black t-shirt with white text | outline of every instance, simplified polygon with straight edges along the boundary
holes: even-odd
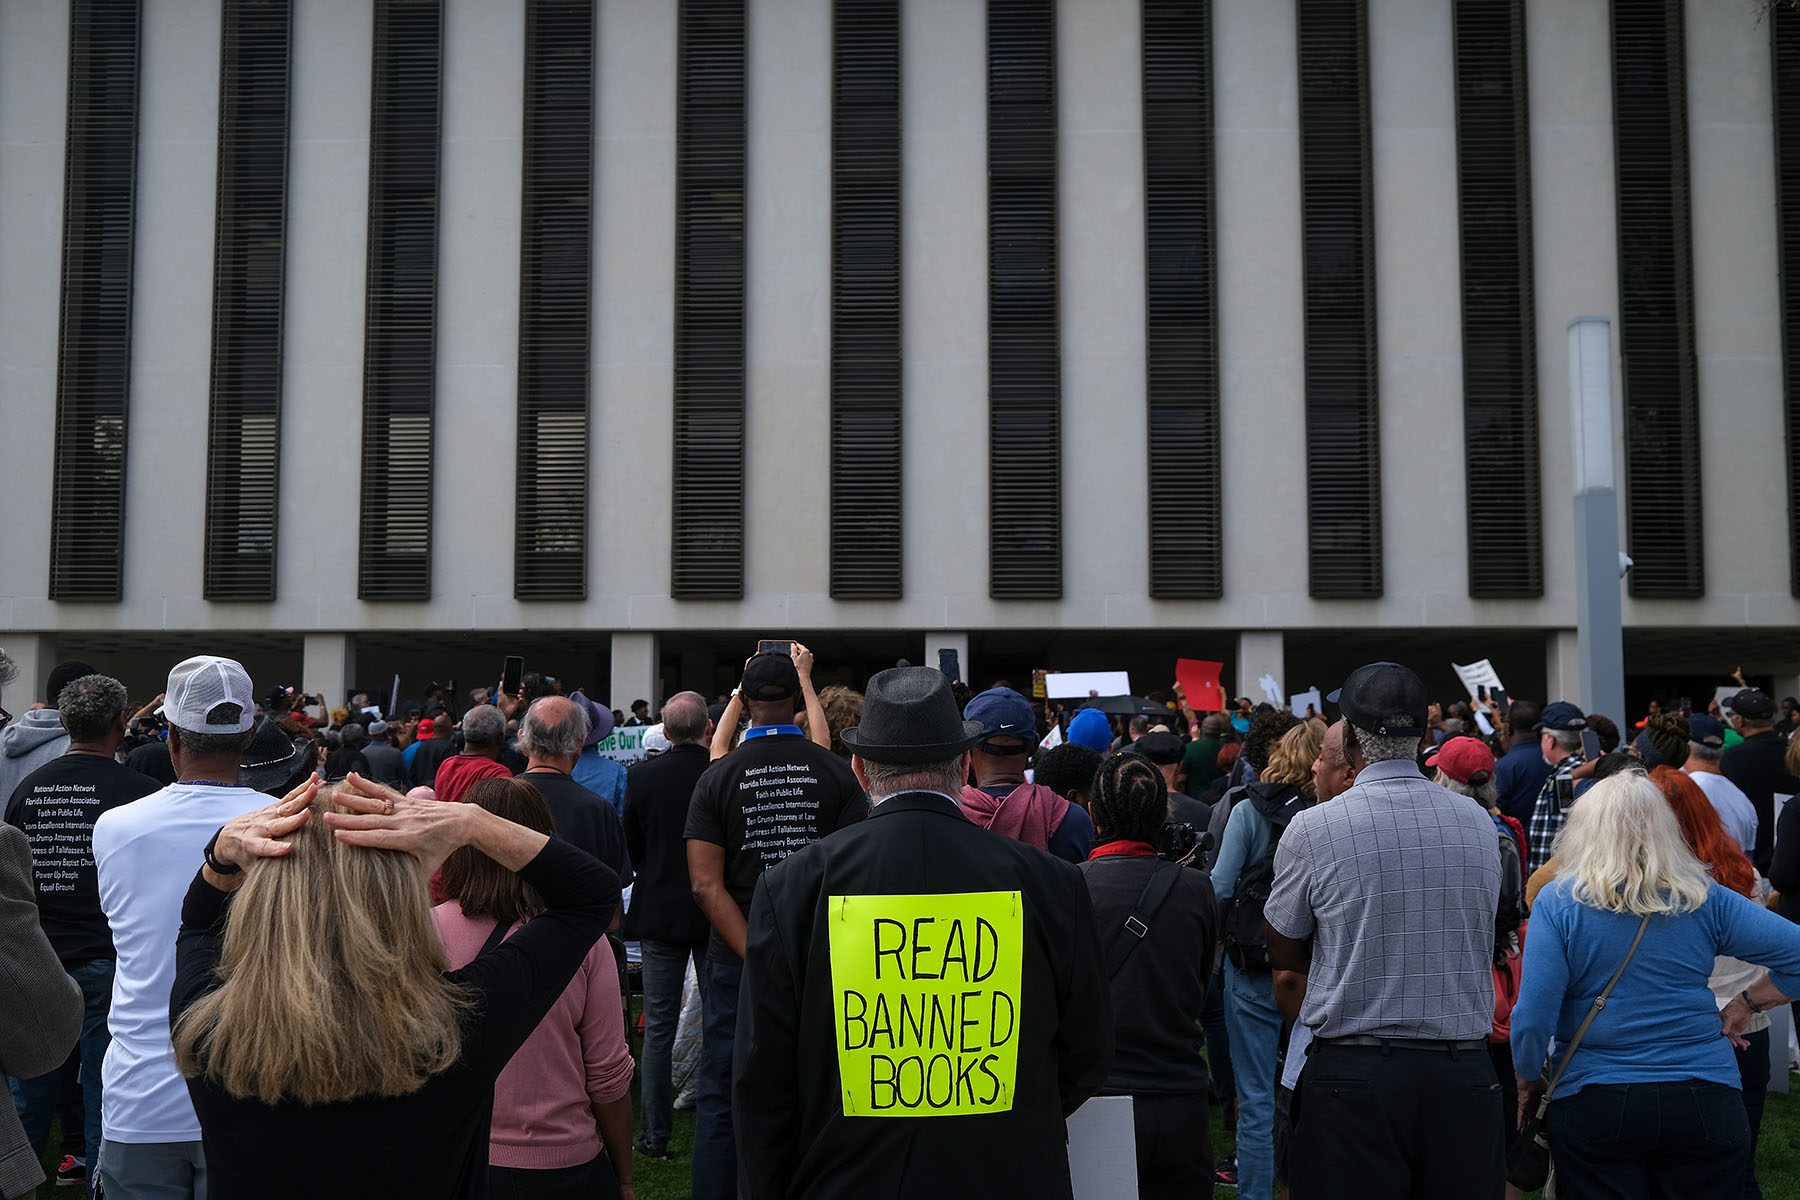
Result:
[[[844,760],[794,732],[750,736],[739,748],[710,766],[695,786],[683,837],[725,847],[724,883],[732,898],[746,915],[760,875],[795,851],[868,816],[868,799]],[[715,930],[710,943],[710,957],[728,963],[740,961]]]
[[[104,756],[70,752],[27,775],[15,789],[5,809],[5,821],[23,830],[31,844],[35,893],[41,927],[64,965],[114,958],[110,929],[99,902],[92,836],[99,815],[162,789],[161,783]]]

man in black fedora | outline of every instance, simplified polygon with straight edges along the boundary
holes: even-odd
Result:
[[[1088,893],[1075,866],[968,822],[957,803],[983,724],[961,719],[948,678],[934,669],[901,666],[870,680],[861,724],[842,733],[854,772],[876,805],[870,819],[798,851],[764,876],[752,903],[736,1045],[734,1107],[748,1197],[842,1197],[963,1196],[1054,1198],[1071,1196],[1064,1119],[1102,1086],[1112,1054],[1110,999]]]

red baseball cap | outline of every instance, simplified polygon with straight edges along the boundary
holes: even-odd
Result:
[[[1474,777],[1479,774],[1491,779],[1495,768],[1495,758],[1490,748],[1482,740],[1467,736],[1458,736],[1448,740],[1426,760],[1426,767],[1438,767],[1446,775],[1462,784],[1478,782]]]
[[[434,735],[435,723],[432,718],[423,718],[418,723],[416,730],[416,736],[422,740],[429,739]]]

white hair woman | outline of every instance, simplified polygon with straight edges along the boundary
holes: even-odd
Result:
[[[613,914],[617,877],[589,854],[475,805],[414,800],[355,776],[321,796],[316,777],[273,806],[235,819],[216,834],[184,901],[171,1006],[175,1057],[200,1120],[212,1199],[370,1195],[457,1197],[488,1195],[488,1140],[496,1079],[582,966]],[[512,936],[452,971],[433,922],[426,881],[453,850],[470,846],[534,889],[542,910]]]
[[[1556,845],[1559,875],[1537,898],[1526,943],[1522,990],[1512,1016],[1513,1061],[1519,1080],[1521,1114],[1541,1093],[1540,1073],[1552,1038],[1565,1046],[1644,930],[1608,1002],[1594,1019],[1553,1094],[1547,1119],[1560,1193],[1569,1196],[1720,1198],[1740,1196],[1753,1146],[1739,1093],[1740,1075],[1707,982],[1717,956],[1728,955],[1767,966],[1785,992],[1800,990],[1800,928],[1714,881],[1687,846],[1675,815],[1656,784],[1636,771],[1598,782],[1573,808]]]

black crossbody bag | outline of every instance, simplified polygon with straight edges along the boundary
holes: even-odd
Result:
[[[1509,1182],[1525,1191],[1543,1188],[1549,1174],[1551,1152],[1545,1118],[1550,1101],[1588,1029],[1604,1007],[1646,932],[1651,917],[1645,914],[1623,960],[1595,1001],[1570,1041],[1535,1110],[1527,1119],[1508,1153],[1506,1174]]]
[[[1114,934],[1107,949],[1106,967],[1109,980],[1115,977],[1132,953],[1147,936],[1151,920],[1167,898],[1184,866],[1161,860],[1135,902],[1134,911]]]

